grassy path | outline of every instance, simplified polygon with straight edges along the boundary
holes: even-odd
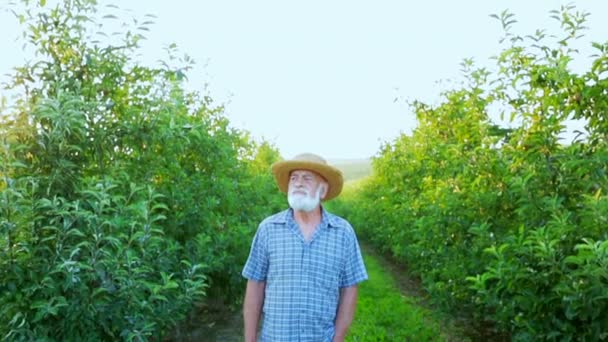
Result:
[[[418,284],[414,280],[407,278],[407,273],[367,246],[363,245],[363,253],[369,276],[369,280],[362,283],[359,288],[359,297],[356,315],[347,337],[347,341],[466,341],[466,338],[457,337],[452,328],[447,326],[439,315],[429,310],[423,302],[422,293]],[[207,309],[190,318],[187,325],[171,338],[165,341],[242,341],[242,318],[240,310],[231,312],[227,310],[211,310]]]
[[[365,245],[363,251],[365,262],[370,279],[359,286],[359,299],[355,318],[346,341],[450,341],[462,340],[454,337],[452,333],[446,333],[440,317],[426,308],[422,303],[421,292],[417,283],[407,278],[401,273],[397,273],[398,269],[387,260]]]

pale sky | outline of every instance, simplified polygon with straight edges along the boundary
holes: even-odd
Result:
[[[277,146],[284,157],[289,158],[301,152],[315,152],[327,158],[365,158],[377,154],[382,143],[390,142],[401,133],[410,133],[415,126],[415,117],[405,101],[417,99],[437,105],[440,91],[450,86],[442,81],[459,78],[460,64],[464,58],[472,58],[480,65],[492,66],[490,57],[500,52],[498,41],[502,34],[499,23],[488,15],[508,9],[516,15],[515,33],[532,35],[536,29],[546,29],[551,33],[558,33],[558,23],[549,18],[549,11],[573,2],[578,10],[590,12],[586,37],[582,39],[580,63],[582,72],[589,61],[590,41],[604,42],[608,41],[608,0],[559,1],[535,0],[500,1],[437,1],[386,1],[326,0],[290,1],[284,0],[236,1],[136,0],[104,1],[100,4],[119,4],[125,19],[134,16],[143,20],[145,14],[157,15],[142,48],[142,62],[155,66],[158,59],[167,59],[163,47],[174,43],[197,62],[195,69],[188,74],[190,88],[206,92],[218,103],[226,104],[225,113],[235,127],[247,129],[256,139],[264,138]],[[16,39],[21,31],[12,14],[0,9],[0,74],[4,75],[27,58]]]

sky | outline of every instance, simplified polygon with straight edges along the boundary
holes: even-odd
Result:
[[[210,95],[216,103],[225,105],[225,113],[235,128],[247,130],[257,140],[267,140],[276,146],[285,159],[302,152],[314,152],[328,159],[367,158],[376,155],[383,144],[389,143],[401,134],[410,134],[417,124],[408,101],[418,100],[431,104],[439,104],[441,91],[449,88],[450,80],[459,80],[462,59],[471,58],[480,66],[492,66],[491,57],[502,51],[498,42],[502,34],[500,23],[489,16],[507,9],[515,15],[514,33],[531,35],[537,29],[547,29],[549,33],[558,33],[558,23],[549,17],[549,11],[573,3],[579,11],[589,12],[586,35],[581,44],[580,68],[583,72],[592,41],[608,42],[608,25],[605,20],[608,9],[608,1],[582,0],[573,2],[541,0],[483,1],[479,0],[450,1],[446,0],[406,1],[309,0],[305,1],[270,0],[248,1],[126,0],[116,1],[102,0],[99,5],[118,4],[125,19],[135,17],[144,20],[145,13],[157,16],[141,47],[141,62],[156,66],[159,59],[166,59],[165,47],[173,43],[196,61],[195,68],[188,73],[188,87]],[[1,9],[8,1],[0,0],[0,74],[5,75],[28,59],[28,52],[21,49],[22,41],[14,41],[22,30],[10,12]]]

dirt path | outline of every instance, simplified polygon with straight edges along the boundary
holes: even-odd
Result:
[[[186,322],[164,341],[179,341],[190,342],[199,341],[222,342],[243,341],[243,322],[241,308],[230,308],[218,303],[197,307]],[[429,300],[419,280],[409,275],[407,268],[390,257],[383,255],[367,244],[362,244],[362,252],[374,258],[391,276],[395,281],[402,295],[416,298],[419,305],[430,308]],[[461,322],[446,318],[441,327],[442,335],[448,337],[448,341],[475,341],[480,340],[465,331],[465,326]],[[468,334],[468,338],[462,338]]]
[[[239,342],[243,340],[243,322],[241,310],[228,307],[218,303],[211,303],[197,308],[191,315],[185,324],[183,324],[169,337],[163,341],[196,342],[202,341],[216,342]]]

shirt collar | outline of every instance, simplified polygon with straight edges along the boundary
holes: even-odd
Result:
[[[321,218],[320,227],[338,227],[339,225],[336,219],[336,216],[327,212],[321,205]],[[293,209],[289,208],[281,213],[280,215],[276,215],[273,221],[273,223],[285,224],[290,223],[296,224],[294,218],[293,213]]]

